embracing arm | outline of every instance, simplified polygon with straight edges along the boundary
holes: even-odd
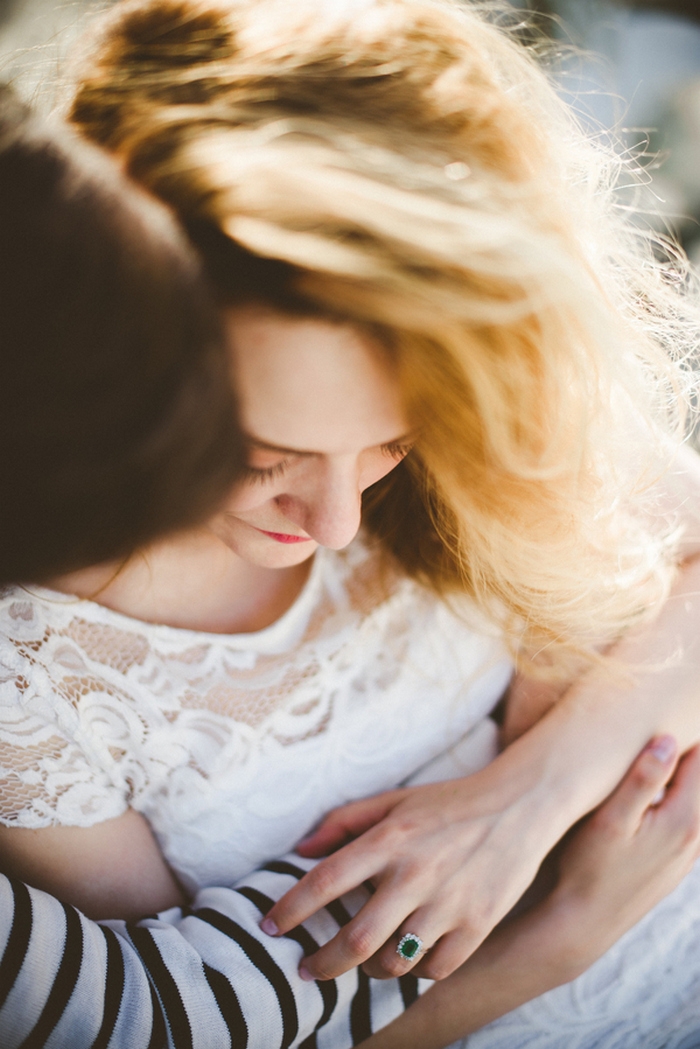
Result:
[[[696,748],[682,759],[660,805],[653,804],[675,766],[670,737],[653,741],[636,761],[623,781],[601,808],[578,828],[557,852],[555,885],[540,903],[497,928],[457,972],[428,990],[409,1010],[365,1043],[366,1049],[441,1049],[533,998],[580,975],[688,873],[700,848],[700,751]]]
[[[162,914],[131,923],[116,920],[97,923],[48,894],[0,875],[0,1045],[5,1049],[40,1049],[66,1045],[74,1049],[221,1049],[291,1049],[315,1044],[314,1032],[321,1030],[322,1044],[337,1049],[348,1049],[397,1016],[418,993],[416,978],[383,982],[377,993],[357,970],[330,984],[306,983],[296,974],[301,957],[332,937],[366,897],[366,893],[341,901],[286,937],[272,942],[258,929],[261,916],[312,864],[291,854],[244,878],[229,888],[205,888],[194,897],[189,908],[174,908]]]
[[[145,818],[130,809],[124,815],[86,828],[59,826],[36,830],[3,827],[0,831],[0,869],[10,878],[0,877],[0,993],[0,1046],[13,1049],[29,1037],[28,1047],[70,1045],[72,1049],[137,1049],[186,1044],[194,1049],[277,1049],[310,1036],[317,1025],[339,1027],[338,1049],[350,1049],[350,1006],[359,989],[357,972],[323,990],[298,978],[297,969],[304,950],[311,951],[338,931],[343,904],[284,941],[271,943],[258,928],[262,915],[311,865],[296,858],[251,875],[232,888],[204,889],[186,909],[184,895],[162,857]],[[404,1007],[399,985],[384,992],[392,1016]],[[363,1035],[373,1030],[372,1005],[368,999],[360,1008]],[[142,915],[173,908],[157,918],[142,919]],[[99,924],[87,918],[106,919],[114,915],[120,918]]]
[[[364,892],[338,902],[286,937],[270,941],[257,927],[262,914],[313,864],[294,855],[273,862],[229,888],[203,889],[186,910],[177,909],[130,924],[120,921],[95,923],[51,896],[0,876],[0,1044],[6,1049],[70,1045],[72,1049],[144,1049],[187,1046],[199,1049],[309,1049],[318,1041],[331,1049],[348,1049],[368,1038],[367,1049],[436,1049],[545,990],[575,976],[680,879],[697,851],[700,834],[700,759],[697,752],[685,760],[662,805],[647,812],[647,805],[673,770],[675,747],[662,756],[650,747],[609,802],[575,836],[562,857],[558,888],[543,904],[498,930],[461,970],[404,1011],[419,991],[414,976],[375,983],[356,970],[331,983],[306,983],[296,974],[300,958],[334,935],[366,898]]]
[[[432,950],[413,970],[436,980],[449,975],[471,954],[529,886],[543,857],[578,818],[591,811],[612,790],[648,738],[661,733],[673,733],[683,751],[700,739],[700,562],[697,558],[700,514],[700,470],[696,454],[684,451],[671,499],[680,502],[682,491],[689,538],[682,552],[688,559],[681,568],[673,593],[654,623],[632,632],[613,649],[612,656],[633,668],[630,684],[620,684],[593,673],[574,685],[539,721],[480,772],[459,781],[397,791],[337,809],[300,848],[305,855],[322,856],[352,838],[357,838],[323,861],[308,878],[273,909],[269,919],[283,933],[338,894],[371,878],[377,891],[352,924],[305,965],[311,975],[325,979],[363,962],[373,976],[397,975],[411,966],[396,955],[396,941],[404,932],[418,932]]]
[[[3,827],[0,831],[0,870],[0,913],[0,1045],[5,1049],[67,1045],[74,1049],[145,1049],[187,1045],[190,1049],[282,1049],[300,1045],[319,1027],[332,1049],[347,1049],[404,1009],[406,999],[418,995],[418,980],[412,977],[382,985],[377,1019],[378,994],[370,995],[368,980],[356,971],[324,987],[301,980],[297,971],[302,955],[319,949],[368,897],[364,891],[334,905],[283,940],[271,942],[259,929],[260,920],[274,902],[314,864],[294,856],[273,862],[229,888],[205,888],[185,907],[185,898],[161,854],[145,818],[130,809],[124,815],[86,828],[59,826],[36,830]],[[141,917],[170,908],[156,918]],[[89,921],[118,915],[120,920]]]

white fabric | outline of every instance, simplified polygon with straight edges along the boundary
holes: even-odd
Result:
[[[466,602],[458,615],[414,583],[380,573],[374,554],[357,542],[346,554],[320,553],[301,596],[281,620],[259,633],[230,636],[203,633],[141,623],[94,604],[36,588],[8,590],[0,601],[0,820],[5,824],[32,828],[55,824],[91,825],[133,808],[147,816],[169,863],[189,888],[230,883],[272,857],[286,853],[330,808],[395,786],[454,743],[487,714],[502,693],[512,669],[498,637],[468,625]]]
[[[259,906],[280,898],[314,862],[291,855],[282,859],[291,871],[255,871],[231,888],[205,888],[196,895],[187,911],[176,908],[133,924],[122,921],[92,922],[47,894],[0,877],[0,940],[3,950],[0,990],[0,1046],[4,1049],[96,1049],[218,1049],[349,1049],[401,1013],[421,982],[412,977],[379,981],[364,978],[354,969],[323,985],[302,981],[297,973],[303,950],[297,936],[270,938],[261,933]],[[339,924],[325,908],[304,923],[304,943],[322,945],[338,933]],[[341,898],[342,909],[350,916],[368,899],[365,888],[359,888]],[[109,958],[108,937],[118,958]],[[16,941],[8,947],[10,930]]]
[[[0,600],[0,809],[6,824],[34,827],[55,823],[92,824],[133,807],[147,815],[172,866],[192,887],[229,883],[269,858],[282,854],[332,806],[394,786],[412,775],[417,783],[472,771],[494,756],[494,729],[485,716],[501,693],[511,669],[497,638],[466,618],[467,606],[458,615],[406,580],[386,579],[386,593],[378,588],[375,557],[358,543],[348,553],[319,555],[305,590],[290,611],[267,631],[234,637],[196,633],[139,623],[90,603],[39,590],[9,590]],[[464,1049],[694,1049],[700,1045],[700,866],[684,883],[580,979],[521,1007],[459,1044]],[[211,902],[226,910],[226,895]],[[334,1044],[331,1024],[323,1035]],[[337,1022],[348,1023],[341,1008]]]

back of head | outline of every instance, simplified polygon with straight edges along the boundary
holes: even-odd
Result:
[[[47,129],[5,90],[0,96],[0,468],[0,582],[34,580],[124,556],[163,533],[194,523],[214,509],[237,473],[240,457],[239,435],[222,334],[197,261],[165,209],[125,180],[111,161],[64,129]]]
[[[505,622],[514,641],[559,653],[607,640],[660,599],[670,579],[666,522],[651,526],[643,504],[683,383],[672,356],[682,356],[698,337],[698,314],[676,294],[678,280],[616,209],[613,188],[621,163],[603,144],[586,139],[534,58],[496,23],[508,4],[484,0],[122,0],[96,29],[72,104],[71,119],[89,136],[121,155],[132,174],[173,206],[198,245],[223,300],[258,299],[285,310],[328,314],[367,328],[393,355],[418,439],[411,456],[367,497],[365,521],[410,572],[443,591],[464,589]]]

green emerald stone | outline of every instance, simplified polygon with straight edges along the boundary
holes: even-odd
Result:
[[[419,938],[410,934],[403,937],[398,946],[398,951],[401,956],[408,960],[412,959],[419,951],[421,947],[421,942]]]

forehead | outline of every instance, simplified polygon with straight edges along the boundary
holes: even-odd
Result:
[[[324,453],[343,453],[390,442],[408,431],[394,372],[382,348],[351,326],[313,318],[299,318],[257,309],[229,310],[226,316],[229,343],[240,402],[243,428],[247,434],[274,446]]]

